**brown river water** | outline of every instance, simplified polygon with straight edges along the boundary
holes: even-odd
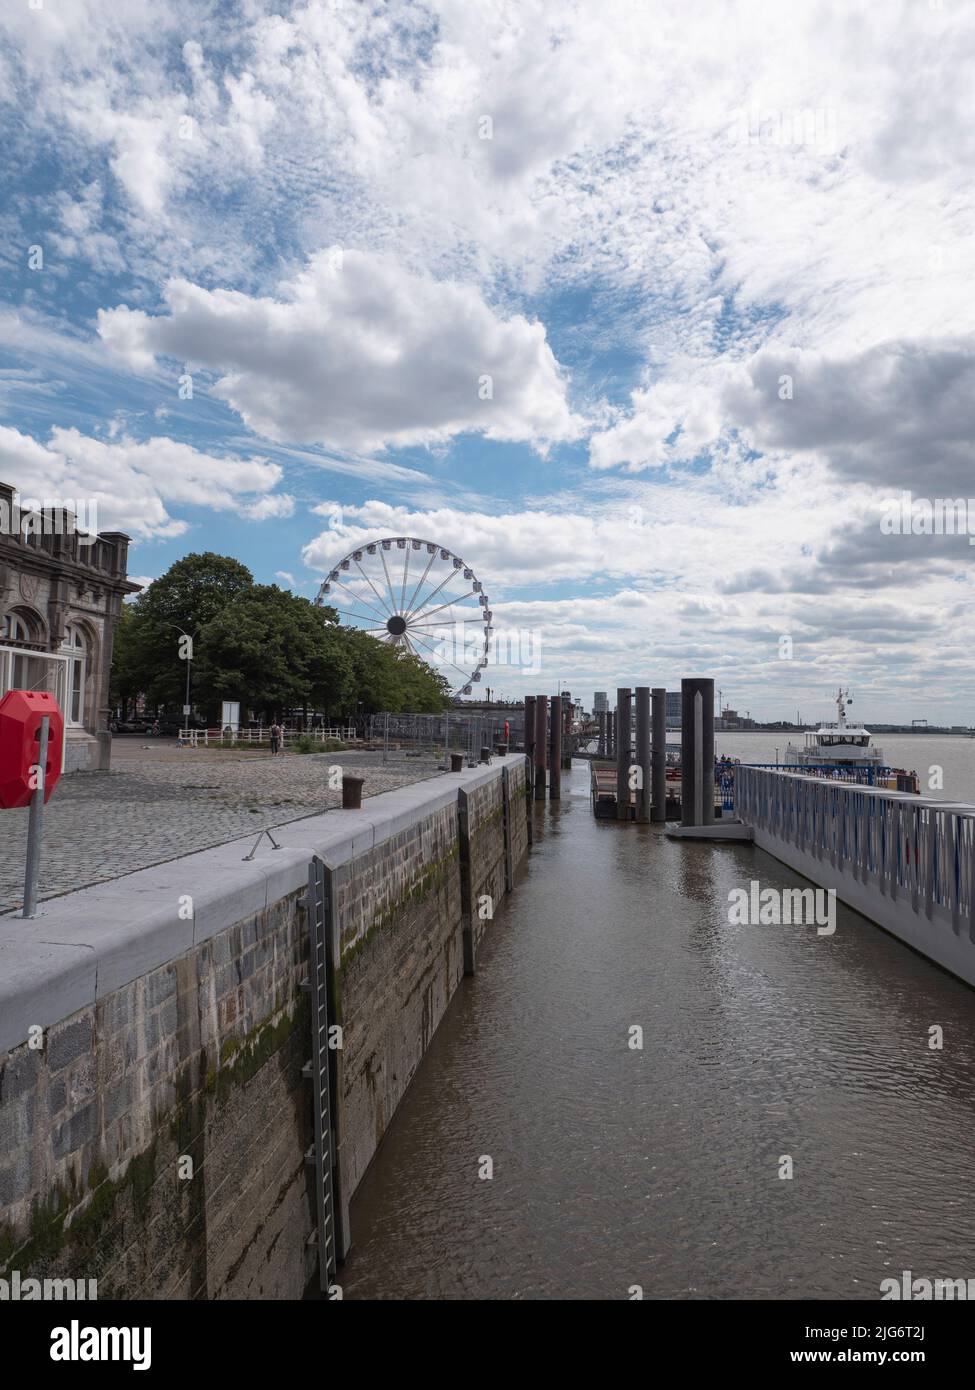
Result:
[[[589,808],[589,766],[577,761],[558,805],[535,807],[535,843],[527,866],[482,946],[476,978],[464,980],[352,1204],[353,1249],[339,1276],[346,1299],[626,1299],[637,1284],[647,1298],[878,1298],[881,1280],[911,1269],[914,1277],[975,1278],[975,993],[842,905],[833,936],[819,936],[814,927],[728,925],[728,892],[758,878],[764,887],[798,887],[803,881],[754,846],[667,841],[657,828],[594,821]],[[922,772],[943,761],[946,795],[975,799],[975,740],[897,736],[880,741],[895,763]],[[719,735],[718,752],[756,762],[774,755],[774,735]],[[944,1049],[929,1051],[929,1029],[944,1029]],[[643,1028],[643,1050],[627,1046],[633,1025]],[[783,1155],[792,1159],[793,1178],[778,1176]],[[494,1163],[491,1179],[479,1177],[485,1155]]]

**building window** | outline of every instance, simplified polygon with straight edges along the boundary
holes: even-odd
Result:
[[[66,688],[67,704],[66,713],[68,726],[79,727],[84,725],[85,703],[85,686],[87,671],[88,643],[81,626],[69,623],[61,650],[72,658],[67,664],[67,677]]]
[[[4,615],[2,631],[3,641],[26,642],[30,641],[30,632],[24,619],[16,613]],[[11,689],[28,689],[28,654],[13,657],[11,672]]]

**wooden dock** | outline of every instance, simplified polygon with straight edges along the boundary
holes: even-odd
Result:
[[[593,760],[591,764],[591,802],[594,815],[598,818],[617,819],[617,765],[615,761],[603,760],[599,761]],[[678,819],[681,814],[681,778],[668,778],[665,814],[667,820]],[[636,819],[636,791],[629,790],[629,819]],[[722,797],[720,789],[715,786],[715,813],[718,818],[722,815]]]

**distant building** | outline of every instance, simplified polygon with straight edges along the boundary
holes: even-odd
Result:
[[[725,706],[716,722],[716,728],[727,731],[750,729],[754,727],[754,721],[749,717],[741,715],[737,710]]]
[[[665,719],[667,728],[675,729],[681,727],[682,719],[682,699],[681,690],[668,690],[666,694],[666,700]]]
[[[73,514],[43,501],[44,512],[22,512],[16,489],[0,482],[0,697],[10,689],[46,690],[55,695],[65,717],[65,770],[108,770],[111,740],[108,730],[108,690],[114,632],[125,596],[141,588],[127,580],[128,535],[108,531],[89,538],[75,529]]]
[[[610,707],[607,692],[600,692],[598,691],[594,693],[594,711],[597,715],[608,711]]]

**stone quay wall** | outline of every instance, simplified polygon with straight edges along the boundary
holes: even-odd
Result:
[[[313,1170],[304,1161],[312,1139],[312,1096],[301,1070],[311,1051],[308,993],[307,867],[312,854],[320,855],[330,875],[333,1008],[342,1031],[333,1108],[343,1215],[409,1083],[491,920],[464,911],[487,894],[496,913],[527,850],[524,758],[514,754],[485,766],[371,797],[360,811],[334,811],[275,829],[278,851],[266,839],[248,861],[254,836],[46,902],[37,920],[0,917],[0,1276],[97,1279],[101,1298],[297,1298],[315,1277]]]

